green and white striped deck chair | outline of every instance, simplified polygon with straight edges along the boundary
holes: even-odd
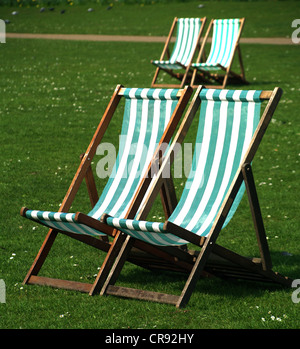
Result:
[[[211,21],[205,37],[196,63],[191,63],[194,70],[191,84],[195,87],[197,85],[204,84],[208,87],[208,85],[213,83],[214,87],[219,87],[224,88],[226,85],[229,77],[233,77],[244,83],[246,83],[239,42],[245,19],[220,19]],[[213,27],[213,32],[210,52],[205,62],[200,61],[203,57],[203,51],[208,39],[209,34]],[[239,75],[232,71],[232,63],[236,52],[238,52],[241,74]],[[224,71],[225,73],[221,74],[217,72]],[[217,86],[216,83],[221,85]]]
[[[243,278],[257,279],[290,285],[290,280],[272,272],[269,252],[252,174],[251,163],[263,135],[281,96],[281,90],[277,88],[272,92],[264,91],[256,91],[205,89],[199,88],[180,130],[175,137],[165,161],[153,183],[147,198],[151,204],[161,184],[162,174],[177,141],[181,140],[201,101],[198,129],[196,141],[200,147],[200,151],[194,153],[191,171],[180,199],[169,219],[164,223],[147,221],[143,219],[126,219],[104,215],[101,220],[107,224],[123,232],[128,248],[124,245],[111,272],[111,277],[107,279],[101,293],[124,296],[174,304],[179,307],[187,304],[196,282],[203,270],[218,275],[218,270],[207,266],[208,259],[212,253],[235,265],[238,270],[238,277]],[[127,252],[135,239],[144,241],[162,248],[192,243],[202,247],[194,263],[192,263],[188,280],[180,296],[159,293],[147,291],[136,291],[113,285],[121,269]],[[234,214],[241,200],[246,186],[261,256],[259,263],[252,261],[228,250],[216,244],[216,240],[222,228],[226,226]],[[260,119],[262,100],[270,100]],[[183,250],[176,256],[186,262]],[[234,267],[229,266],[230,276],[234,273]]]
[[[118,217],[134,217],[135,213],[132,207],[134,196],[143,178],[151,169],[152,158],[156,155],[156,147],[162,143],[168,144],[172,136],[192,92],[190,86],[183,89],[155,89],[125,88],[118,86],[115,91],[92,140],[85,154],[64,200],[58,212],[52,212],[22,208],[21,213],[26,218],[51,228],[41,249],[25,280],[25,283],[35,283],[52,285],[56,287],[69,288],[94,293],[97,285],[95,281],[94,285],[63,280],[43,278],[44,277],[36,276],[47,255],[58,232],[60,232],[103,250],[108,251],[111,245],[107,240],[103,241],[98,237],[109,235],[113,236],[113,229],[101,224],[99,220],[104,212],[109,212]],[[118,155],[113,170],[99,199],[90,165],[103,136],[118,105],[121,98],[125,99],[124,113]],[[85,220],[81,222],[79,213],[68,213],[69,209],[80,184],[85,177],[86,179],[93,208],[86,216],[91,222]]]
[[[205,16],[204,18],[175,18],[172,25],[161,56],[160,60],[153,60],[150,62],[157,67],[155,73],[151,87],[183,87],[191,77],[190,67],[193,59],[196,53],[200,48],[200,40],[206,20]],[[159,73],[162,69],[174,78],[180,80],[180,84],[171,84],[157,83]],[[176,26],[177,28],[177,34],[175,43],[170,56],[169,50],[170,52],[171,39]]]

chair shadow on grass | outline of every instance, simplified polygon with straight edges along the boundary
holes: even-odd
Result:
[[[247,87],[248,88],[250,89],[253,88],[252,85],[266,86],[278,86],[278,81],[264,80],[252,80],[250,79],[254,77],[250,77]],[[238,88],[244,89],[246,85],[242,82],[237,82],[234,84],[229,81],[226,87],[227,88],[229,89]],[[263,89],[265,88],[260,88]]]
[[[273,262],[275,268],[280,266],[282,274],[284,275],[288,275],[290,278],[295,279],[300,279],[300,254],[297,254],[291,253],[287,251],[273,251],[275,252],[271,252],[271,255]]]
[[[198,281],[194,293],[195,296],[208,294],[214,296],[229,297],[233,296],[238,299],[251,295],[255,297],[261,297],[267,292],[278,291],[286,289],[282,285],[273,283],[216,277],[218,276],[209,277],[203,276]],[[124,273],[119,276],[119,284],[125,287],[137,287],[144,290],[151,290],[162,293],[167,292],[171,292],[175,294],[180,294],[183,285],[186,281],[187,275],[179,272],[161,271],[152,270],[146,271],[138,266],[132,266],[124,269]],[[294,279],[300,278],[300,255],[296,255],[281,251],[270,252],[274,263],[274,268],[276,271],[276,266],[280,267],[280,272]]]

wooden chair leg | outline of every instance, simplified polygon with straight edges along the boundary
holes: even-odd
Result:
[[[226,86],[228,78],[229,73],[227,70],[223,80],[222,88],[223,90]]]
[[[201,250],[201,251],[198,256],[191,272],[186,283],[180,296],[176,304],[176,307],[179,308],[183,307],[188,303],[191,296],[195,288],[196,284],[202,273],[204,269],[204,267],[212,250],[213,246],[213,242],[212,240],[215,234],[212,234],[210,238],[207,239]]]
[[[116,258],[118,255],[118,253],[123,245],[126,238],[125,234],[119,232],[114,239],[114,240],[109,250],[98,274],[90,290],[89,294],[92,295],[99,294],[112,268]]]
[[[159,73],[160,69],[161,68],[157,67],[155,72],[154,77],[152,81],[151,86],[154,87],[156,83],[156,81],[158,78]]]
[[[242,171],[246,188],[253,221],[255,229],[259,248],[262,260],[262,265],[264,270],[269,270],[272,268],[272,264],[264,226],[257,194],[253,175],[252,170],[250,164],[245,164],[242,169]]]
[[[242,58],[241,52],[240,45],[238,45],[237,48],[238,55],[241,72],[241,73],[242,81],[243,79],[246,83],[245,72],[245,71]]]
[[[109,275],[108,276],[100,292],[100,295],[104,295],[106,292],[109,285],[114,285],[121,271],[130,251],[133,245],[135,239],[121,232],[119,232],[119,234],[118,238],[122,241],[122,245],[120,249],[116,249],[118,253],[119,252],[114,264],[110,269]]]
[[[34,275],[34,276],[37,275],[41,268],[53,244],[55,239],[57,236],[58,232],[54,231],[55,230],[50,229],[34,261],[25,278],[23,282],[23,284],[25,284],[29,283],[30,279],[30,277]]]

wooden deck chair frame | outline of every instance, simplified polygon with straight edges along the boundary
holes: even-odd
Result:
[[[191,66],[193,57],[200,51],[200,44],[201,46],[200,40],[205,26],[206,16],[200,19],[201,25],[197,40],[197,44],[192,55],[192,58],[190,62],[187,66],[181,66],[185,73],[176,73],[173,69],[169,69],[160,67],[157,67],[151,84],[151,87],[155,88],[160,87],[164,87],[181,88],[190,82],[192,77]],[[163,61],[170,58],[170,46],[172,42],[172,37],[178,23],[179,18],[175,17],[174,19],[164,47],[159,61]],[[180,83],[175,84],[168,84],[158,83],[159,75],[161,71],[164,71],[170,75],[171,77],[180,81]],[[177,64],[182,65],[178,61]]]
[[[168,221],[164,225],[165,230],[181,238],[201,247],[201,252],[194,254],[184,251],[171,248],[165,249],[170,255],[175,256],[180,263],[186,263],[190,268],[189,276],[180,296],[116,286],[115,284],[126,260],[129,252],[137,239],[121,231],[117,235],[119,249],[117,258],[115,258],[105,283],[100,293],[102,295],[106,294],[171,304],[181,307],[187,305],[197,281],[205,270],[212,274],[223,277],[253,280],[265,282],[270,282],[290,287],[293,280],[272,271],[272,265],[254,180],[251,167],[251,163],[283,92],[280,88],[275,88],[274,91],[262,91],[260,96],[261,100],[268,100],[267,106],[263,112],[249,147],[233,180],[212,227],[207,237],[198,236]],[[217,239],[236,195],[243,182],[245,183],[261,258],[250,259],[242,256],[217,244]],[[199,87],[177,133],[155,181],[152,185],[145,204],[139,215],[140,220],[145,220],[154,199],[163,183],[162,174],[168,161],[172,161],[172,153],[176,142],[181,143],[200,104],[198,95],[203,87]],[[109,216],[103,214],[102,221],[107,223]],[[145,192],[145,181],[140,188],[140,193]],[[217,256],[216,266],[212,265],[216,260]],[[193,257],[192,262],[188,259]],[[214,262],[210,263],[211,257]]]
[[[219,68],[225,73],[211,73],[211,72],[202,70],[200,71],[196,68],[193,69],[191,84],[192,87],[195,88],[200,85],[204,85],[208,88],[220,88],[224,89],[230,79],[239,83],[248,84],[248,83],[245,77],[245,72],[242,57],[240,45],[239,41],[244,27],[245,19],[244,17],[239,20],[240,26],[239,31],[237,39],[230,62],[227,68],[226,68],[219,64]],[[207,30],[203,40],[199,54],[197,58],[196,64],[201,62],[205,56],[205,46],[209,39],[209,35],[214,25],[214,19],[212,19]],[[237,52],[238,56],[240,69],[240,75],[232,70],[232,64]]]
[[[44,241],[36,257],[22,284],[32,284],[45,285],[60,288],[86,292],[92,295],[100,291],[103,281],[106,277],[101,268],[93,284],[61,279],[45,277],[38,275],[58,234],[61,233],[86,244],[108,253],[116,243],[115,238],[116,230],[103,224],[100,221],[77,212],[76,218],[77,222],[89,225],[91,220],[91,226],[107,235],[99,238],[86,235],[77,234],[53,229],[49,229]],[[99,124],[91,141],[85,153],[81,158],[81,162],[68,190],[60,207],[59,212],[68,212],[79,188],[85,178],[92,207],[96,204],[99,198],[91,166],[91,164],[97,148],[101,141],[116,110],[125,89],[122,85],[118,85],[115,90]],[[172,117],[161,139],[160,144],[165,142],[169,143],[173,135],[192,93],[192,88],[187,86],[179,91],[180,95],[178,103],[172,115]],[[148,268],[148,263],[159,264],[157,261],[154,263],[153,257],[147,254],[147,244],[139,244],[133,249],[133,253],[129,259],[134,263]],[[169,188],[162,188],[161,193],[162,202],[166,215],[171,212],[166,199]],[[157,152],[155,152],[152,160],[148,167],[148,174],[150,174],[151,168],[157,157]],[[22,217],[26,215],[27,208],[22,208],[21,212]],[[126,216],[131,217],[135,213],[132,208]],[[109,242],[107,236],[114,237],[113,241]],[[138,208],[138,203],[135,203],[134,207]],[[136,251],[136,258],[134,255]],[[152,265],[152,268],[156,266]]]

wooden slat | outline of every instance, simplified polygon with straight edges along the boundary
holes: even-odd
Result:
[[[84,224],[98,231],[106,234],[110,236],[113,236],[113,231],[115,230],[111,227],[92,217],[81,212],[76,212],[75,217],[75,221],[79,223]]]
[[[130,298],[139,299],[157,302],[162,303],[172,304],[174,305],[177,303],[179,296],[161,293],[143,290],[129,288],[117,286],[109,285],[106,291],[107,294],[122,297]]]
[[[215,244],[214,243],[213,252],[239,265],[252,272],[262,276],[276,283],[282,284],[282,285],[290,287],[292,280],[289,278],[271,270],[263,270],[260,264],[254,262],[249,259],[238,254],[219,245]]]
[[[164,230],[165,230],[169,233],[171,233],[181,238],[198,246],[202,246],[205,240],[206,239],[201,236],[198,236],[198,235],[187,230],[169,221],[166,221],[164,225]]]
[[[89,293],[90,289],[91,289],[92,285],[88,283],[76,282],[77,281],[64,280],[46,277],[32,275],[27,282],[29,284],[33,284],[50,286],[56,288],[60,288],[70,290],[75,290],[86,293]]]
[[[262,91],[260,95],[260,99],[265,100],[271,99],[270,98],[272,95],[273,91]]]

